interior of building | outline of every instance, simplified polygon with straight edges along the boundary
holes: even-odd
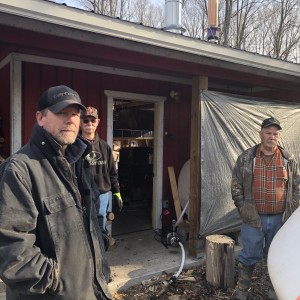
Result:
[[[114,102],[113,127],[113,151],[119,178],[120,190],[124,205],[120,213],[117,209],[113,209],[115,217],[112,223],[112,234],[114,236],[151,229],[152,227],[152,201],[153,179],[153,149],[154,127],[154,108],[152,103],[119,100]]]

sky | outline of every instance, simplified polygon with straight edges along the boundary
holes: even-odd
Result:
[[[73,7],[77,7],[82,8],[82,5],[80,5],[78,0],[52,0],[53,2],[60,3],[64,3],[69,6]]]
[[[73,7],[77,7],[82,8],[84,7],[78,3],[81,1],[77,0],[52,0],[53,2],[60,3],[64,3],[69,6]],[[164,3],[165,0],[151,0],[152,3]]]

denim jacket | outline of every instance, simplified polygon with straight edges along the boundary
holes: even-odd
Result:
[[[243,222],[251,226],[259,228],[261,225],[260,218],[256,208],[256,205],[253,194],[253,176],[255,156],[258,145],[255,146],[244,151],[238,158],[233,169],[231,187],[232,198],[237,208],[242,208],[240,216]],[[291,155],[281,147],[279,147],[284,160],[286,163],[286,167],[288,174],[286,201],[286,206],[284,214],[284,222],[298,208],[300,199],[300,173],[298,164],[293,155]]]
[[[59,153],[60,147],[46,131],[39,126],[35,124],[30,142],[4,162],[0,168],[0,277],[7,286],[7,300],[28,299],[97,300],[103,299],[101,293],[105,295],[107,299],[112,299],[107,284],[110,274],[96,212],[94,199],[98,199],[99,192],[96,186],[92,188],[92,182],[87,163],[83,159],[86,145],[77,139],[74,144],[67,146],[68,159]]]

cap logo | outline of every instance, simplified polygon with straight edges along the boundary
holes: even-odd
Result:
[[[73,90],[67,86],[63,85],[59,85],[61,86],[56,86],[48,88],[40,97],[38,103],[38,109],[39,111],[43,110],[47,108],[54,113],[56,113],[60,111],[66,107],[70,105],[77,105],[81,110],[85,111],[86,109],[84,105],[82,105],[80,97],[77,92]]]
[[[65,96],[71,96],[77,98],[79,97],[75,94],[70,92],[63,92],[53,95],[53,97],[54,99]]]

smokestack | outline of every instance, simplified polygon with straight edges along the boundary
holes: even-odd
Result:
[[[218,16],[218,0],[209,0],[208,3],[208,21],[207,36],[207,40],[210,41],[214,42],[218,42],[219,38]]]
[[[165,27],[163,28],[165,31],[169,31],[175,33],[180,34],[185,32],[185,30],[182,26],[182,0],[166,0],[165,3]]]

